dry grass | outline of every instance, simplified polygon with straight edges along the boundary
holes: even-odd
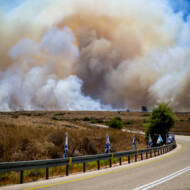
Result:
[[[68,156],[75,156],[104,153],[106,133],[109,133],[113,153],[114,152],[119,151],[123,151],[132,149],[132,141],[133,135],[129,133],[125,133],[120,130],[114,129],[110,129],[98,128],[91,125],[91,121],[100,121],[104,123],[110,120],[119,114],[116,112],[13,112],[9,113],[0,113],[0,161],[3,162],[11,161],[32,160],[44,159],[59,158],[63,156],[64,149],[65,135],[66,130],[69,134],[69,149]],[[4,185],[12,183],[19,183],[19,172],[10,172],[1,174],[0,175],[0,185]],[[38,180],[45,177],[45,169],[36,169],[34,170],[29,170],[25,171],[25,182]],[[57,176],[65,176],[65,166],[61,167],[55,167],[50,169],[50,177]],[[138,148],[143,148],[146,146],[144,137],[137,135],[136,138]],[[70,169],[71,173],[82,171],[82,165],[73,165]],[[98,166],[96,162],[86,164],[88,170],[94,169]],[[101,166],[104,167],[108,164],[108,161],[101,161]],[[84,121],[84,117],[90,117],[89,121]],[[125,115],[119,115],[124,119]]]
[[[124,124],[124,128],[134,130],[145,130],[144,125],[148,120],[149,113],[121,112],[96,112],[80,111],[70,112],[72,111],[42,112],[37,111],[29,112],[21,111],[23,112],[18,112],[0,113],[0,161],[7,161],[30,160],[38,159],[57,158],[62,157],[64,149],[65,133],[67,130],[69,133],[69,156],[74,156],[91,154],[104,153],[105,135],[109,132],[112,147],[112,151],[116,151],[131,150],[132,134],[124,133],[119,130],[113,129],[100,129],[92,126],[90,122],[95,121],[105,124],[115,117],[120,116],[122,119]],[[178,119],[175,126],[172,131],[176,133],[190,134],[190,113],[177,113],[177,117]],[[145,142],[143,137],[137,135],[137,141],[138,147],[146,147]]]
[[[120,130],[99,128],[92,126],[91,123],[96,123],[105,124],[113,118],[118,116],[122,118],[124,124],[124,128],[132,130],[145,130],[144,125],[148,120],[149,113],[121,112],[94,112],[80,111],[72,112],[68,111],[46,112],[26,112],[24,111],[18,112],[0,113],[0,162],[9,161],[34,160],[39,159],[45,159],[58,158],[63,157],[65,137],[65,132],[68,131],[69,135],[69,156],[75,156],[104,153],[105,139],[106,133],[109,133],[113,153],[114,151],[124,151],[132,149],[132,141],[133,135],[129,133],[125,133]],[[177,113],[177,117],[178,119],[175,126],[172,130],[173,132],[177,133],[190,135],[190,113]],[[34,181],[45,177],[45,169],[38,169],[36,170],[27,170],[25,173],[25,182],[30,181]],[[14,172],[4,174],[0,174],[0,185],[3,185],[11,183],[19,183],[19,173]],[[50,177],[57,176],[65,176],[65,166],[61,167],[55,167],[50,169]],[[137,145],[138,148],[144,148],[147,146],[143,136],[136,135]],[[70,169],[70,173],[82,171],[82,165],[73,165]],[[98,166],[96,162],[92,162],[87,165],[88,170],[94,169]],[[108,165],[108,161],[101,161],[101,167],[105,167]]]
[[[25,112],[13,112],[9,113],[0,113],[0,161],[12,161],[57,158],[63,157],[65,137],[65,132],[68,131],[69,135],[69,156],[75,156],[104,153],[105,137],[107,132],[109,134],[113,152],[118,151],[123,151],[132,149],[132,134],[126,133],[116,129],[102,129],[91,126],[90,121],[88,122],[83,121],[85,117],[93,118],[104,122],[108,121],[118,114],[117,112],[96,112]],[[145,147],[145,141],[143,137],[138,134],[136,137],[138,148]],[[124,120],[124,115],[120,115]]]

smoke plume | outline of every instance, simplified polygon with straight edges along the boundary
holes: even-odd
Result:
[[[0,34],[2,41],[0,45],[0,110],[4,111],[25,109],[26,110],[54,110],[58,109],[81,110],[97,110],[124,109],[128,108],[137,110],[143,105],[151,107],[160,102],[168,102],[177,111],[189,111],[190,101],[190,37],[190,18],[184,19],[183,12],[174,12],[170,0],[133,0],[73,0],[69,1],[63,0],[48,1],[27,0],[17,7],[6,13],[0,13],[0,21],[1,25]]]

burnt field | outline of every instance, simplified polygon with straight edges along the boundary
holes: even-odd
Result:
[[[131,112],[85,111],[55,111],[51,112],[45,111],[22,111],[18,112],[6,112],[0,113],[0,161],[8,161],[29,160],[38,159],[59,158],[63,156],[65,139],[65,132],[68,131],[69,135],[69,156],[74,156],[104,153],[105,137],[107,133],[109,134],[111,143],[112,151],[123,151],[132,149],[132,142],[133,134],[122,131],[118,129],[108,129],[95,126],[98,125],[107,125],[109,121],[115,117],[121,117],[123,124],[123,128],[127,130],[146,131],[144,126],[148,121],[148,117],[150,113],[142,112]],[[177,121],[175,126],[172,130],[173,133],[189,135],[190,133],[190,113],[177,113]],[[136,139],[138,148],[142,148],[146,147],[145,137],[136,133]]]

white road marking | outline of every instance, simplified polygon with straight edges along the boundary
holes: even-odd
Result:
[[[154,187],[158,185],[166,182],[172,179],[177,177],[178,176],[183,174],[189,171],[190,171],[190,166],[187,167],[174,173],[162,178],[152,182],[136,188],[133,190],[147,190]]]

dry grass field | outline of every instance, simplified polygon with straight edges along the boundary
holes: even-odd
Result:
[[[108,129],[96,127],[95,124],[99,124],[104,125],[116,116],[120,116],[122,118],[125,128],[138,128],[142,122],[137,120],[141,115],[124,112],[120,113],[116,112],[73,112],[63,111],[61,112],[18,112],[0,113],[0,161],[14,161],[27,160],[42,159],[59,158],[63,156],[65,139],[65,132],[68,131],[69,135],[69,156],[74,156],[94,154],[103,153],[105,146],[105,137],[107,133],[109,134],[111,143],[112,151],[123,151],[132,149],[132,142],[133,134],[116,129]],[[140,135],[136,135],[137,144],[138,148],[146,147],[146,143],[144,137]]]
[[[124,129],[133,130],[139,130],[144,131],[145,129],[144,124],[148,122],[148,117],[150,113],[134,112],[112,112],[104,111],[106,112],[90,111],[56,111],[52,112],[44,111],[35,111],[31,112],[22,111],[18,112],[12,112],[0,113],[0,161],[8,161],[29,160],[38,159],[57,158],[62,157],[64,149],[65,132],[69,131],[69,156],[76,156],[81,155],[102,153],[104,152],[105,138],[106,133],[110,134],[110,138],[112,147],[112,151],[120,151],[132,149],[131,145],[133,134],[120,131],[122,130],[100,128],[96,127],[95,124],[102,125],[106,125],[113,117],[121,117],[123,123]],[[189,135],[190,133],[190,113],[177,113],[177,121],[175,126],[172,130],[173,133]],[[143,136],[137,135],[136,136],[138,147],[145,147],[146,143]]]
[[[139,130],[144,131],[145,129],[144,124],[148,122],[148,117],[150,113],[134,112],[111,112],[107,111],[103,112],[93,111],[56,111],[52,112],[44,111],[35,111],[31,112],[22,111],[18,112],[12,112],[0,113],[0,161],[8,161],[29,160],[38,159],[57,158],[62,157],[64,149],[65,133],[67,130],[69,133],[69,156],[74,156],[91,154],[104,153],[105,137],[106,133],[110,134],[110,138],[112,147],[112,151],[123,151],[132,149],[132,140],[133,134],[120,131],[122,130],[99,128],[93,124],[105,125],[113,118],[119,116],[123,122],[124,129],[133,130]],[[178,134],[183,134],[190,135],[190,113],[177,113],[177,121],[175,126],[171,131]],[[138,148],[145,147],[146,143],[143,136],[137,134],[136,136]]]
[[[133,134],[131,133],[124,132],[118,129],[111,129],[96,127],[96,125],[107,125],[109,121],[115,117],[121,117],[123,124],[123,128],[127,130],[138,131],[146,131],[144,126],[148,121],[150,113],[142,112],[112,112],[104,111],[106,112],[84,111],[35,111],[31,112],[21,111],[19,112],[14,112],[0,113],[0,162],[41,159],[59,158],[63,156],[65,139],[65,132],[69,132],[69,149],[68,156],[75,156],[93,154],[103,153],[105,146],[105,137],[108,132],[110,138],[112,151],[123,151],[132,149],[132,142]],[[176,113],[177,117],[177,121],[175,126],[171,131],[177,134],[190,135],[190,113]],[[16,172],[10,172],[5,174],[0,174],[0,185],[2,185],[19,182],[19,174]],[[33,181],[44,177],[45,174],[43,169],[38,169],[34,170],[25,171],[25,181]],[[55,167],[50,169],[50,175],[55,176],[62,176],[65,172],[65,167]],[[135,134],[138,148],[146,148],[146,142],[143,135]],[[80,172],[82,169],[82,165],[73,165],[70,172]],[[88,163],[88,169],[96,168],[96,163]],[[106,161],[102,162],[103,166],[107,165]]]
[[[65,132],[69,131],[69,156],[75,156],[79,155],[103,153],[104,151],[105,137],[106,133],[109,133],[112,146],[112,151],[120,151],[127,150],[132,148],[131,144],[133,135],[116,129],[110,129],[98,128],[93,124],[105,125],[113,118],[119,116],[123,122],[124,129],[133,130],[139,130],[144,131],[145,129],[144,124],[148,122],[148,117],[150,113],[134,112],[112,112],[104,111],[106,112],[84,111],[56,111],[52,112],[44,111],[35,111],[31,112],[22,111],[18,112],[12,112],[0,113],[0,161],[8,161],[29,160],[36,159],[57,158],[62,157],[64,148]],[[178,134],[183,134],[190,135],[190,113],[177,113],[177,121],[175,126],[171,131]],[[136,135],[138,147],[145,147],[146,144],[143,136]]]

